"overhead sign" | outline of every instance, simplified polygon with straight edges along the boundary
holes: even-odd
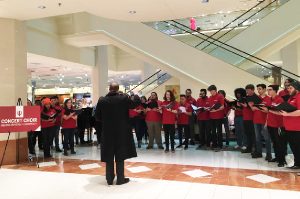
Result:
[[[0,107],[0,133],[17,132],[19,132],[40,131],[41,125],[40,126],[41,121],[40,117],[41,111],[39,106],[3,106],[5,107]]]

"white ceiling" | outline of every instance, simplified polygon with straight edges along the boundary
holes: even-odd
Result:
[[[27,60],[28,80],[36,82],[36,88],[53,88],[58,87],[62,88],[87,87],[91,87],[91,76],[93,67],[76,63],[66,61],[49,57],[42,56],[34,54],[28,53],[27,56]],[[115,81],[123,85],[138,84],[141,80],[141,71],[120,71],[118,72],[109,70],[108,75],[108,82]]]
[[[202,3],[203,0],[143,0],[62,0],[0,0],[0,18],[12,18],[22,20],[26,20],[66,14],[80,12],[88,12],[98,16],[120,20],[135,21],[158,21],[163,20],[184,18],[193,16],[197,16],[216,13],[248,9],[258,3],[257,0],[210,0],[209,3]]]

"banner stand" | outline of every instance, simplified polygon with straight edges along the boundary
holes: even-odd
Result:
[[[10,136],[11,132],[8,132],[8,138],[7,138],[4,150],[2,158],[0,164],[0,169],[1,169],[4,159],[7,147],[9,139],[10,139]]]

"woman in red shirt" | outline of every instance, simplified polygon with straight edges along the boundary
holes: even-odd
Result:
[[[184,143],[185,147],[184,148],[185,150],[188,149],[189,140],[190,136],[189,120],[189,116],[193,115],[192,114],[192,110],[191,105],[187,102],[186,97],[186,95],[180,95],[180,105],[178,109],[178,119],[177,124],[179,139],[179,145],[175,148],[179,148],[182,147],[182,136],[184,132],[185,139]]]
[[[294,169],[300,169],[300,83],[298,82],[292,82],[288,88],[289,94],[290,92],[290,97],[288,101],[288,103],[297,108],[297,110],[289,113],[282,111],[283,119],[284,126],[286,131],[288,141],[290,145],[292,151],[294,155],[294,165],[289,168]]]
[[[71,99],[66,99],[64,103],[64,108],[62,111],[62,133],[64,137],[63,143],[64,149],[64,155],[67,156],[68,156],[68,150],[70,147],[71,151],[71,154],[76,154],[76,152],[74,150],[74,133],[77,127],[77,117],[76,113],[73,109],[72,107],[72,103]]]
[[[41,129],[43,137],[44,151],[44,157],[46,158],[50,158],[52,157],[50,153],[50,146],[52,145],[52,141],[55,133],[56,111],[51,107],[51,100],[48,98],[46,98],[42,100],[43,108],[42,106],[41,117]]]
[[[175,132],[175,127],[177,111],[179,107],[178,102],[175,101],[175,97],[172,91],[168,90],[165,92],[164,99],[164,100],[161,106],[162,117],[162,121],[165,137],[166,147],[165,152],[169,152],[169,140],[171,143],[171,148],[172,152],[175,152],[174,146]]]

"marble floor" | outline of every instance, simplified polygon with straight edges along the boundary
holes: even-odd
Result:
[[[0,179],[1,197],[4,193],[4,199],[9,198],[50,198],[139,198],[223,198],[240,199],[257,197],[268,199],[287,197],[294,199],[300,199],[300,176],[297,175],[297,171],[286,168],[278,168],[276,164],[266,162],[264,158],[254,159],[248,154],[242,154],[237,151],[222,151],[218,152],[203,150],[197,150],[192,145],[188,150],[176,149],[176,153],[166,153],[162,150],[155,149],[151,150],[146,150],[143,144],[142,149],[138,149],[138,157],[126,161],[125,175],[131,178],[130,184],[119,186],[107,186],[105,179],[105,164],[100,162],[100,149],[95,146],[76,147],[77,155],[64,156],[60,153],[53,153],[53,158],[49,159],[39,158],[39,168],[34,161],[17,165],[8,165],[0,169]],[[293,156],[288,154],[287,159],[289,165],[293,164]],[[18,192],[11,191],[18,186]]]

